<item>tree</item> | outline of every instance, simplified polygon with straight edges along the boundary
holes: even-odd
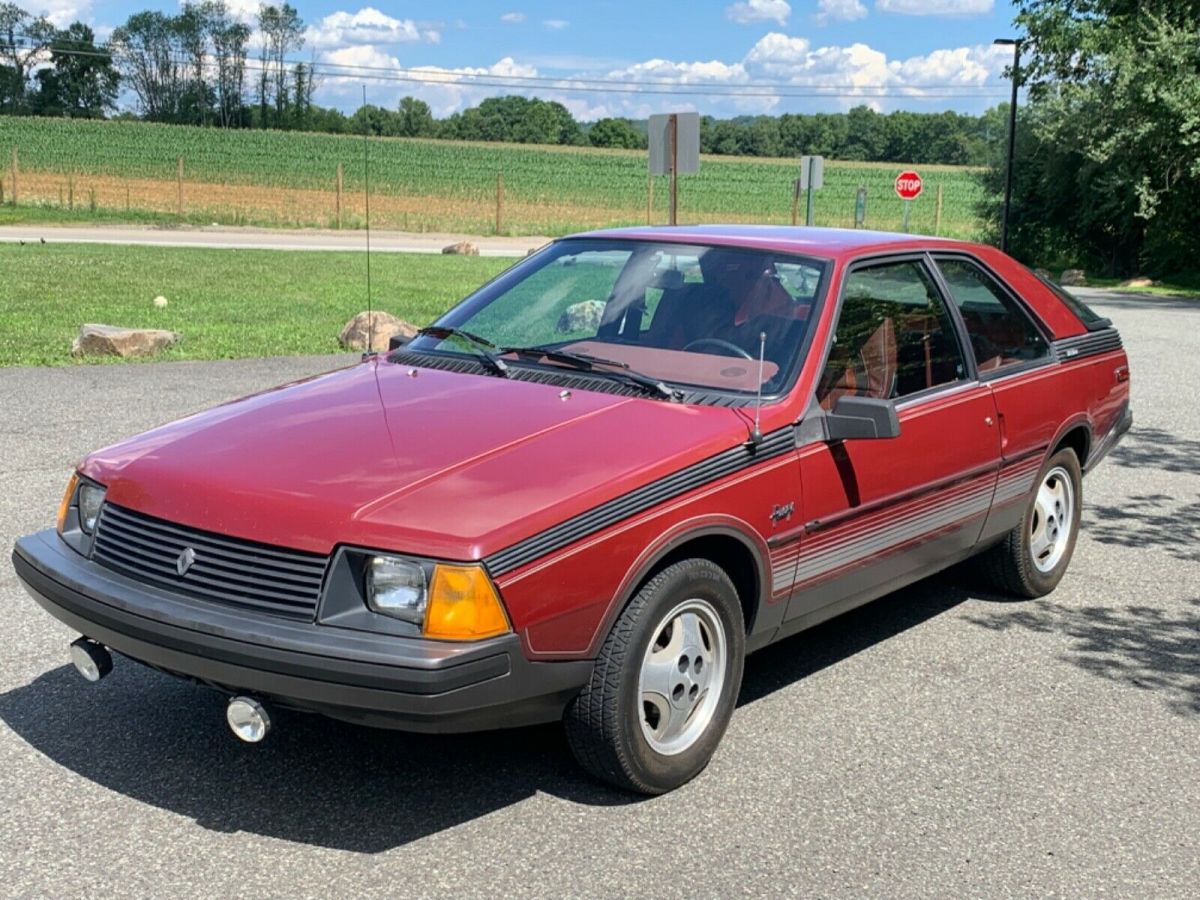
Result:
[[[429,137],[434,135],[436,131],[436,124],[429,106],[425,102],[413,97],[407,96],[400,100],[398,111],[398,119],[397,126],[399,135],[407,137]]]
[[[259,103],[260,125],[267,128],[269,123],[281,127],[287,124],[287,112],[293,96],[290,82],[293,72],[289,72],[287,61],[288,54],[303,47],[303,21],[294,7],[286,2],[279,6],[264,4],[260,6],[258,17],[259,26],[263,36],[263,45],[260,57],[261,69],[259,75]]]
[[[126,86],[134,92],[144,117],[149,120],[163,122],[180,122],[188,72],[181,61],[177,44],[178,32],[173,18],[157,11],[145,11],[131,15],[125,24],[114,30],[109,44],[117,56]]]
[[[647,138],[634,127],[627,119],[619,118],[605,118],[598,121],[588,130],[587,135],[590,144],[595,147],[631,149],[644,149],[647,145]]]
[[[1027,258],[1044,258],[1047,248],[1057,248],[1072,259],[1098,265],[1115,274],[1130,274],[1141,268],[1156,272],[1193,268],[1200,251],[1200,231],[1195,226],[1195,211],[1200,205],[1200,0],[1023,0],[1017,22],[1028,32],[1025,54],[1030,103],[1020,122],[1010,235],[1014,252]],[[984,210],[998,224],[999,203],[995,193]],[[997,178],[995,170],[984,181],[994,190]]]
[[[17,113],[25,111],[28,105],[29,75],[42,53],[57,34],[54,27],[45,17],[35,17],[12,3],[4,2],[0,4],[0,112]]]
[[[206,2],[203,7],[216,68],[216,105],[219,124],[225,127],[245,124],[245,74],[250,28],[233,18],[223,0],[216,2]]]
[[[49,45],[51,67],[38,71],[39,89],[35,108],[39,114],[77,118],[102,118],[105,112],[114,108],[119,84],[119,74],[107,49],[96,46],[91,28],[78,21],[56,35]]]

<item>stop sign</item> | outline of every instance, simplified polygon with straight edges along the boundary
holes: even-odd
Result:
[[[905,170],[895,177],[894,187],[896,194],[904,200],[913,200],[921,194],[923,185],[920,175],[915,170]]]

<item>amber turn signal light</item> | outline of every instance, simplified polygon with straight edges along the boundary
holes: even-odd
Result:
[[[494,586],[482,567],[437,564],[434,569],[423,631],[427,637],[448,640],[476,640],[508,632],[510,625]]]
[[[73,472],[69,480],[58,509],[56,524],[57,532],[61,535],[64,531],[67,515],[78,484],[78,474]]]

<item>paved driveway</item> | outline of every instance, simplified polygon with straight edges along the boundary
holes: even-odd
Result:
[[[241,746],[226,733],[219,697],[121,660],[103,684],[87,686],[65,664],[68,633],[24,596],[6,563],[0,575],[0,895],[186,896],[481,895],[724,897],[745,893],[821,896],[1196,896],[1200,872],[1200,304],[1108,298],[1096,304],[1121,327],[1132,357],[1137,423],[1129,440],[1086,482],[1086,525],[1071,571],[1054,595],[1037,603],[1007,602],[980,594],[962,572],[909,589],[750,658],[739,710],[714,764],[692,784],[664,798],[636,801],[588,781],[576,768],[556,727],[452,738],[412,737],[290,714],[261,749]],[[328,367],[326,358],[0,371],[0,545],[50,522],[70,465],[87,449],[226,397]]]

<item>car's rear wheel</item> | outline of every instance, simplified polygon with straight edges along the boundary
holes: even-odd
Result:
[[[1002,542],[988,552],[985,559],[987,573],[994,586],[1007,593],[1028,598],[1044,596],[1055,588],[1065,573],[1073,553],[1078,535],[1082,504],[1082,475],[1079,462],[1073,450],[1064,448],[1052,456],[1043,466],[1021,522]]]
[[[709,560],[691,559],[672,564],[646,583],[616,620],[601,649],[590,682],[568,708],[564,719],[569,743],[577,759],[592,774],[620,788],[648,794],[661,794],[685,783],[706,767],[727,727],[740,689],[744,654],[744,624],[738,595],[726,572]]]

